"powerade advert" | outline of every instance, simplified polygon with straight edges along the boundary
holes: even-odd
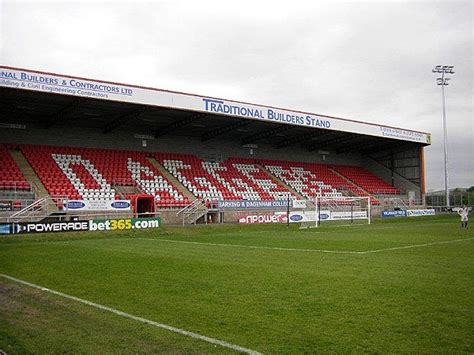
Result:
[[[60,222],[36,223],[18,223],[0,224],[0,235],[22,234],[41,233],[69,232],[76,231],[104,231],[127,230],[140,229],[159,228],[161,225],[161,220],[157,217],[151,218],[137,218],[115,219],[106,219],[83,221]]]

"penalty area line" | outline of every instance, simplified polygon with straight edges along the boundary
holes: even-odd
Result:
[[[256,355],[261,353],[256,351],[217,339],[209,337],[164,324],[160,323],[137,316],[112,308],[83,299],[50,289],[4,274],[0,274],[0,276],[11,281],[37,289],[74,301],[108,312],[149,325],[183,335],[189,337],[207,342],[216,345],[243,353]]]

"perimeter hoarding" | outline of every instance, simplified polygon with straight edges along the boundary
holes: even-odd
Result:
[[[4,87],[58,94],[148,105],[213,114],[222,115],[268,122],[272,122],[306,127],[339,131],[427,144],[431,144],[431,138],[429,133],[420,132],[344,119],[319,115],[300,111],[296,111],[266,106],[188,94],[100,81],[48,73],[42,73],[23,69],[0,66],[0,86]]]
[[[161,225],[161,219],[158,217],[151,217],[149,218],[136,218],[114,219],[89,220],[83,221],[57,222],[43,222],[21,223],[14,223],[0,224],[0,234],[6,235],[19,234],[49,233],[81,231],[105,231],[128,230],[146,229],[153,228],[159,228]]]
[[[381,216],[382,218],[391,217],[412,217],[427,216],[431,216],[435,215],[435,210],[433,209],[418,209],[414,210],[396,210],[382,211]]]
[[[131,211],[131,200],[68,200],[63,203],[64,209],[78,211]]]
[[[248,209],[276,209],[287,208],[288,204],[288,200],[218,200],[217,203],[217,208],[226,210],[226,209],[230,210],[235,209],[233,210]]]
[[[316,211],[305,211],[295,212],[297,211],[290,212],[290,223],[312,222],[321,221],[338,220],[367,219],[368,215],[366,211],[346,212],[332,212],[328,210],[326,211],[320,211],[319,215]],[[257,224],[280,223],[287,223],[287,212],[274,212],[272,213],[261,213],[247,214],[239,216],[239,224]]]

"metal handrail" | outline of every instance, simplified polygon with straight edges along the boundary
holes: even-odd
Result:
[[[32,209],[34,209],[37,207],[42,205],[42,204],[46,199],[47,198],[43,198],[33,202],[32,204],[28,205],[19,211],[16,212],[9,216],[9,218],[16,218],[29,211]]]
[[[198,199],[195,200],[178,211],[176,214],[178,217],[182,212],[183,214],[185,213],[193,211],[193,210],[198,208],[199,205],[202,205],[202,201]]]
[[[197,219],[208,213],[208,209],[205,205],[203,201],[199,199],[196,199],[191,203],[186,206],[177,212],[176,215],[178,216],[182,214],[182,221],[183,225],[186,225],[186,219],[189,224],[192,220],[192,222],[196,223]]]

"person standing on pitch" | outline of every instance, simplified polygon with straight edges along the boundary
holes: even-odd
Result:
[[[458,213],[461,217],[461,227],[467,229],[468,227],[468,219],[469,209],[464,204],[463,207],[458,210]]]

